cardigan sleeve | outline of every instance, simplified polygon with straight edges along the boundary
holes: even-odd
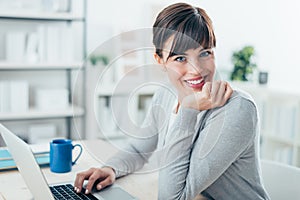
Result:
[[[131,134],[133,135],[126,146],[123,148],[106,162],[105,165],[111,167],[115,170],[117,178],[126,175],[135,171],[143,167],[145,163],[147,163],[149,158],[153,153],[157,147],[158,139],[158,127],[155,116],[160,111],[161,107],[159,103],[155,103],[160,101],[162,93],[158,90],[153,97],[153,99],[142,126],[135,129]]]
[[[169,131],[172,136],[166,143],[166,147],[161,155],[165,167],[160,170],[159,179],[159,199],[192,199],[204,190],[223,174],[227,168],[231,165],[255,138],[257,122],[257,113],[255,105],[251,101],[241,97],[236,97],[228,101],[224,107],[211,110],[207,112],[208,116],[204,116],[203,112],[199,113],[190,109],[182,108],[179,113],[172,127]],[[201,114],[199,123],[194,119]],[[200,148],[194,148],[194,145],[200,145]],[[191,160],[191,154],[196,154],[192,158],[196,160]]]

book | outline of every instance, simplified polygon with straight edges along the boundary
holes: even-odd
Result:
[[[48,62],[52,63],[58,60],[60,60],[60,53],[61,55],[60,46],[60,27],[52,26],[50,25],[45,28],[47,29],[46,38],[46,58]]]
[[[60,53],[60,60],[66,62],[70,62],[74,61],[74,47],[75,49],[74,42],[74,36],[73,31],[71,26],[65,25],[61,27],[60,32],[60,45],[59,49],[61,50]]]
[[[11,107],[10,102],[11,101],[10,98],[11,98],[10,91],[10,81],[0,81],[0,112],[9,112],[11,110],[10,105]]]
[[[15,169],[17,168],[15,163],[11,155],[7,149],[0,149],[0,171],[2,170]],[[45,166],[49,165],[50,159],[49,155],[49,151],[44,151],[40,152],[35,152],[34,155],[37,162],[40,166]]]
[[[9,61],[20,62],[24,60],[25,48],[26,37],[26,33],[24,32],[8,32],[6,35],[6,60]]]
[[[45,62],[47,59],[46,51],[47,43],[46,39],[47,37],[47,29],[45,25],[39,25],[37,29],[38,41],[38,60],[41,62]]]
[[[13,112],[25,112],[29,110],[29,85],[27,81],[23,81],[19,80],[21,81],[11,81],[10,84],[10,111]]]
[[[0,112],[23,112],[28,110],[29,108],[29,85],[27,81],[19,81],[15,80],[17,81],[0,81]]]
[[[17,169],[17,167],[14,161],[15,160],[9,159],[11,160],[0,160],[0,171],[3,170],[13,169]],[[36,158],[37,163],[41,166],[45,166],[49,165],[50,160],[49,155],[46,155],[37,157]]]
[[[35,32],[31,33],[28,33],[26,39],[25,51],[25,55],[24,57],[26,61],[34,63],[37,62],[39,57],[38,52],[38,34]]]
[[[7,160],[13,160],[12,156],[11,155],[7,149],[0,149],[0,161]],[[45,151],[44,152],[40,152],[34,153],[35,158],[36,157],[40,157],[49,156],[49,152]]]

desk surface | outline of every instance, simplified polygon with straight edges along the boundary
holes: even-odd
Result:
[[[71,172],[62,174],[52,173],[48,167],[41,168],[48,183],[51,184],[63,182],[74,181],[76,173],[87,169],[91,167],[98,167],[103,165],[103,161],[107,160],[111,156],[119,150],[109,143],[101,140],[82,141],[81,143],[83,146],[84,150],[82,155],[77,162],[73,167]],[[116,183],[137,198],[145,200],[149,199],[150,200],[157,199],[157,180],[158,180],[156,171],[152,173],[133,174],[117,179]],[[32,196],[21,176],[17,170],[12,171],[0,172],[0,199],[10,200],[21,199],[32,199]]]

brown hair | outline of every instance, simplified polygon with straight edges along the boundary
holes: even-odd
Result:
[[[156,53],[162,58],[162,51],[165,43],[170,37],[174,35],[174,38],[168,59],[172,54],[180,54],[190,49],[194,49],[199,47],[200,45],[204,48],[212,48],[216,46],[216,40],[211,20],[204,10],[198,7],[194,7],[188,4],[184,3],[177,3],[169,6],[164,9],[159,13],[153,26],[153,43],[156,49]]]

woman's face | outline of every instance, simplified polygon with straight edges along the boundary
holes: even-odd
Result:
[[[168,58],[170,51],[173,39],[171,36],[164,44],[164,50],[162,53],[162,58],[155,54],[155,57],[158,63],[163,65],[166,70],[168,77],[170,81],[176,88],[178,92],[179,102],[186,96],[202,90],[204,83],[212,81],[214,76],[215,70],[215,64],[214,53],[212,49],[204,49],[200,46],[199,48],[193,49],[189,49],[181,54],[172,54],[172,56]]]

